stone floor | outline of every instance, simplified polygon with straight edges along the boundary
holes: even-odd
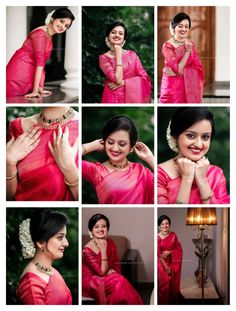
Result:
[[[19,96],[8,98],[7,99],[7,103],[27,104],[36,103],[44,104],[51,103],[78,103],[78,90],[66,89],[63,88],[63,91],[60,87],[60,82],[62,81],[55,81],[57,82],[47,83],[45,85],[45,89],[48,90],[52,91],[52,95],[45,97],[41,96],[40,98],[32,98],[28,100],[23,96]]]

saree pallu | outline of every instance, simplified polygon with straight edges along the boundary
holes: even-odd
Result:
[[[95,188],[99,204],[154,204],[154,174],[146,167],[139,163],[130,162],[130,167],[125,171],[121,171],[115,170],[111,172],[101,164],[97,162],[94,163],[86,161],[82,161],[82,175],[85,180],[91,183],[94,188]]]
[[[53,268],[53,274],[49,278],[49,282],[47,283],[37,275],[31,272],[27,272],[21,279],[17,288],[16,292],[19,299],[23,305],[72,305],[72,298],[71,293],[64,280],[60,274],[57,270]]]
[[[120,87],[115,90],[110,90],[107,84],[111,82],[116,83],[115,75],[116,65],[116,58],[111,58],[104,54],[99,56],[99,66],[107,78],[105,82],[101,103],[151,103],[151,82],[149,77],[147,73],[143,67],[139,58],[134,51],[129,50],[122,53],[122,58],[123,80],[125,80],[125,85]]]
[[[107,239],[107,255],[109,268],[116,271],[108,275],[103,273],[101,270],[101,251],[97,254],[91,249],[85,246],[83,250],[82,261],[82,295],[86,297],[94,298],[97,304],[105,304],[112,305],[116,304],[121,305],[134,305],[143,304],[142,299],[126,278],[121,275],[120,268],[120,262],[117,253],[116,245],[112,239]]]
[[[179,75],[179,70],[178,65],[182,59],[186,50],[184,45],[179,46],[175,47],[168,42],[165,42],[163,46],[162,50],[165,60],[165,68],[171,68],[177,76],[167,76],[163,74],[161,85],[160,96],[160,103],[201,103],[203,94],[203,84],[204,76],[203,67],[198,56],[194,43],[192,51],[189,56],[186,64],[183,70],[183,75]]]
[[[213,192],[213,195],[210,200],[209,204],[226,204],[230,203],[230,198],[227,192],[226,184],[226,180],[223,171],[218,167],[211,164],[207,172],[207,180],[210,187]],[[175,204],[178,194],[181,182],[181,178],[180,176],[176,178],[171,179],[169,175],[158,165],[158,204]],[[202,204],[202,202],[199,190],[195,181],[194,181],[191,189],[190,196],[188,204]]]
[[[171,232],[166,238],[162,239],[158,236],[158,304],[177,304],[179,299],[180,289],[180,282],[182,259],[183,255],[182,248],[175,233]],[[171,251],[171,254],[167,258],[163,259],[168,267],[171,271],[170,275],[167,274],[161,261],[159,256],[165,251]]]
[[[17,163],[18,179],[18,183],[15,196],[15,200],[20,201],[70,201],[74,200],[68,187],[64,181],[64,176],[57,165],[48,147],[49,140],[53,146],[53,129],[46,129],[42,128],[42,132],[40,136],[40,141],[36,148],[22,160]],[[9,139],[13,136],[16,138],[23,133],[22,124],[22,118],[17,118],[10,123],[9,128]],[[69,130],[69,142],[71,146],[75,141],[78,136],[78,120],[71,120],[66,125]],[[78,154],[76,160],[76,164],[78,167]],[[62,126],[62,130],[64,131],[64,126]]]
[[[32,91],[34,82],[35,71],[37,66],[44,67],[47,60],[50,56],[52,49],[52,39],[48,39],[46,34],[44,30],[40,29],[36,29],[30,33],[20,49],[17,50],[10,60],[7,66],[6,73],[6,86],[7,92],[6,96],[9,97],[24,95]],[[45,73],[43,69],[40,82],[40,88],[44,86]]]

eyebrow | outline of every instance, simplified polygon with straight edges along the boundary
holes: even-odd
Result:
[[[195,134],[199,134],[195,131],[189,130],[185,130],[185,132],[194,133]],[[213,134],[210,132],[203,132],[205,133],[200,133],[203,134]]]

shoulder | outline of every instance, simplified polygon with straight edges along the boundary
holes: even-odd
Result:
[[[44,29],[40,27],[38,28],[37,28],[33,30],[29,33],[29,37],[34,39],[35,38],[43,38],[47,39],[47,35]]]
[[[213,174],[216,175],[214,174],[218,174],[222,175],[223,173],[223,171],[219,166],[215,165],[210,165],[208,170],[207,175]]]
[[[163,48],[169,48],[174,50],[175,48],[172,43],[171,39],[165,42],[164,43],[162,47]]]
[[[107,244],[111,247],[116,248],[116,245],[113,239],[109,238],[107,240]]]
[[[15,119],[11,121],[10,120],[9,127],[9,131],[10,135],[12,135],[16,138],[17,136],[22,134],[23,133],[22,122],[23,119],[24,118],[20,117]]]

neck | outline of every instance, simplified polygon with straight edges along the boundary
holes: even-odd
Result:
[[[165,236],[169,234],[169,231],[165,232],[161,231],[162,235],[164,235]]]
[[[55,31],[54,31],[51,23],[50,22],[47,26],[46,24],[46,30],[47,28],[49,37],[53,36],[55,33]]]
[[[44,116],[48,119],[52,119],[60,117],[68,111],[69,107],[44,107],[43,109],[42,107],[42,112]]]
[[[37,252],[32,261],[33,261],[34,264],[38,262],[38,263],[46,268],[50,268],[52,267],[53,259],[47,256],[46,255],[45,253],[41,253]]]
[[[184,43],[185,42],[185,38],[181,38],[174,36],[174,40],[178,42],[179,43]]]
[[[110,158],[108,161],[110,165],[116,168],[122,169],[123,168],[127,167],[129,163],[129,160],[128,162],[127,157],[124,161],[120,162],[112,161]]]

